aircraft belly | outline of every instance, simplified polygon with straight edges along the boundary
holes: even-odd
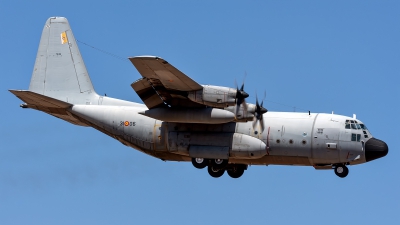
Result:
[[[312,165],[308,157],[294,156],[278,156],[268,155],[270,156],[265,156],[259,159],[250,159],[252,160],[246,159],[240,159],[230,158],[230,162],[233,163],[241,164],[256,165],[289,165],[306,166],[310,166]]]

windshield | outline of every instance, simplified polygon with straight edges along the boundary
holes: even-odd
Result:
[[[366,126],[363,124],[359,124],[361,128],[361,129],[366,130],[368,130]]]
[[[360,129],[364,130],[368,130],[366,126],[363,124],[356,122],[358,121],[352,120],[346,120],[345,125],[345,129],[349,129],[360,130]]]

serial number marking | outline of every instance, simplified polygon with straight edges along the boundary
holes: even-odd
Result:
[[[128,121],[120,121],[120,126],[135,126],[136,124],[136,122]]]

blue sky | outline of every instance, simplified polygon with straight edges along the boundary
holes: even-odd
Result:
[[[400,179],[398,165],[399,154],[397,145],[399,120],[400,30],[400,1],[249,1],[245,3],[233,1],[72,1],[4,1],[0,2],[1,54],[2,81],[0,85],[2,91],[0,150],[0,224],[7,224],[215,224],[242,224],[246,223],[293,224],[319,223],[330,224],[398,224],[400,220]],[[374,136],[385,141],[389,147],[388,157],[350,168],[350,175],[344,179],[337,178],[332,171],[317,171],[310,167],[264,166],[251,166],[241,179],[232,179],[225,175],[219,179],[211,178],[205,170],[196,170],[190,163],[164,162],[129,148],[93,129],[75,126],[40,112],[18,107],[22,102],[6,90],[28,88],[43,25],[49,16],[63,16],[68,18],[76,39],[119,56],[154,55],[160,56],[200,83],[234,87],[235,78],[240,83],[247,72],[245,90],[251,95],[248,100],[255,103],[255,93],[267,92],[266,108],[273,111],[306,111],[342,114],[350,116],[354,113],[367,125]],[[97,93],[140,103],[139,98],[129,85],[141,76],[129,62],[115,58],[81,44],[80,49]]]

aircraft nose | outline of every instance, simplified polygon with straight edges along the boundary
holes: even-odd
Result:
[[[370,161],[386,156],[388,153],[388,147],[386,143],[378,139],[372,138],[365,143],[365,155],[367,163],[369,161]]]

